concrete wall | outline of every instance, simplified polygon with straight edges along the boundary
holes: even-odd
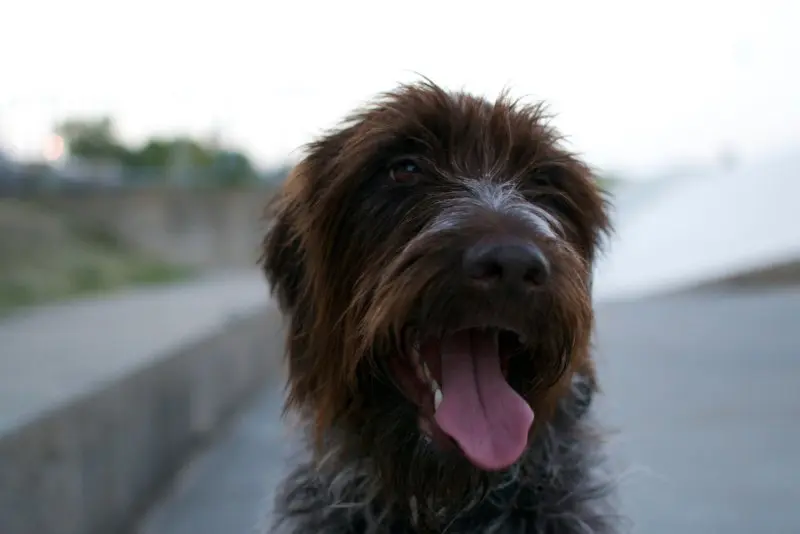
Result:
[[[75,216],[89,224],[111,229],[127,243],[165,259],[210,270],[253,266],[258,256],[258,247],[264,227],[262,219],[263,210],[272,190],[267,188],[237,189],[224,190],[143,188],[139,189],[110,189],[64,192],[57,194],[39,194],[35,199],[53,208]]]
[[[88,391],[43,413],[35,419],[0,436],[0,534],[107,534],[125,532],[187,459],[187,455],[211,436],[251,393],[282,376],[280,361],[282,346],[281,322],[274,307],[239,317],[199,338],[156,358],[143,354],[141,358],[152,362],[111,382],[99,389]]]

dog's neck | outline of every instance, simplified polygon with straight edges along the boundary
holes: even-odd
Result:
[[[492,483],[468,494],[464,499],[449,501],[428,495],[397,495],[385,483],[370,457],[357,458],[334,446],[326,449],[326,453],[302,465],[290,476],[279,499],[280,507],[296,520],[304,513],[314,513],[307,525],[350,525],[356,520],[365,526],[360,532],[448,532],[454,534],[489,531],[501,525],[520,524],[536,526],[523,532],[610,533],[611,517],[597,508],[610,488],[606,479],[594,472],[602,460],[592,440],[587,440],[594,428],[588,413],[592,395],[591,386],[579,375],[573,382],[570,394],[562,400],[553,419],[541,428],[522,459],[509,470],[489,479]],[[385,528],[396,523],[398,528]],[[331,446],[338,442],[332,438]]]

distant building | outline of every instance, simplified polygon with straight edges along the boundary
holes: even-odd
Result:
[[[55,167],[61,180],[99,185],[118,185],[123,181],[124,175],[124,171],[121,165],[115,161],[89,160],[78,157],[70,156],[59,161]]]

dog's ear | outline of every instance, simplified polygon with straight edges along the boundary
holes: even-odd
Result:
[[[593,169],[580,160],[572,157],[560,164],[554,172],[554,178],[562,194],[552,197],[553,208],[562,215],[562,220],[567,221],[575,243],[591,269],[606,240],[614,230],[610,219],[611,199],[609,193],[602,188]]]
[[[284,412],[291,408],[308,410],[316,420],[315,431],[318,441],[337,412],[342,409],[349,391],[334,380],[341,364],[336,358],[330,358],[331,347],[340,347],[342,342],[336,337],[344,335],[340,330],[324,323],[324,319],[333,316],[318,309],[328,302],[325,292],[313,294],[314,277],[320,274],[313,269],[313,252],[320,249],[307,244],[316,242],[310,232],[315,221],[311,215],[314,204],[312,189],[318,184],[319,168],[314,166],[315,152],[294,168],[268,206],[266,214],[269,226],[262,243],[261,266],[288,322],[286,348],[289,376],[288,391]]]
[[[260,263],[274,295],[278,297],[280,306],[286,311],[293,310],[297,304],[305,275],[304,270],[304,255],[296,223],[298,200],[295,196],[300,169],[296,166],[289,175],[281,188],[268,204],[265,216],[269,225],[262,242]]]

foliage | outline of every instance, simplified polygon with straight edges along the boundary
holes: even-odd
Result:
[[[218,148],[212,143],[186,137],[155,137],[148,139],[140,146],[128,146],[119,139],[112,120],[106,116],[98,119],[72,119],[64,121],[56,127],[56,132],[63,137],[70,155],[89,161],[116,163],[126,168],[132,176],[155,175],[161,182],[176,178],[200,185],[243,185],[254,182],[258,177],[253,165],[246,155],[238,151]]]
[[[113,124],[109,118],[104,117],[96,120],[82,120],[72,119],[65,121],[56,127],[56,132],[64,138],[68,149],[72,154],[89,159],[98,159],[119,160],[125,158],[127,151],[117,140]]]

